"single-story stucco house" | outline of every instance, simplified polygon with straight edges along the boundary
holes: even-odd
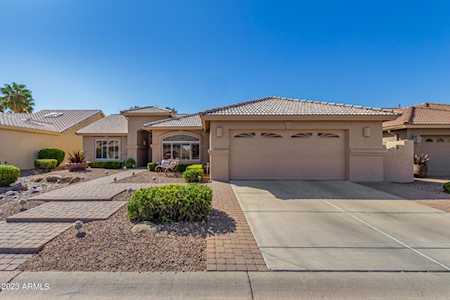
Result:
[[[103,118],[104,114],[99,110],[42,110],[34,113],[0,113],[0,161],[16,165],[22,169],[30,169],[34,168],[34,160],[36,159],[38,151],[44,148],[59,148],[68,153],[82,150],[82,138],[76,134],[76,131],[94,122]]]
[[[210,164],[210,175],[213,180],[227,181],[233,179],[292,179],[325,180],[380,181],[393,177],[400,181],[409,181],[412,177],[412,147],[410,156],[402,147],[394,147],[387,158],[387,150],[383,143],[382,122],[397,119],[397,114],[388,110],[341,104],[276,97],[266,97],[217,108],[191,115],[178,115],[173,111],[152,106],[128,110],[116,115],[111,115],[78,131],[83,137],[83,147],[88,160],[122,160],[128,158],[135,158],[139,166],[145,166],[147,162],[165,159],[179,159],[184,163],[202,162]],[[388,174],[404,168],[406,177]],[[395,168],[386,162],[396,161]]]
[[[446,104],[428,103],[408,107],[395,109],[395,112],[400,113],[399,117],[391,121],[387,121],[383,123],[384,137],[385,141],[394,140],[410,140],[414,141],[414,150],[415,154],[430,154],[430,160],[428,163],[428,176],[450,176],[450,105]]]

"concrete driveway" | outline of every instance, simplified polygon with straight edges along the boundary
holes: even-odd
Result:
[[[394,271],[450,271],[450,217],[447,213],[365,186],[349,182],[329,181],[233,181],[232,186],[247,219],[268,267],[272,270]]]

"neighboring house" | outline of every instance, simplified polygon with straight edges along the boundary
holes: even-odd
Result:
[[[105,118],[77,132],[83,136],[84,150],[90,160],[102,160],[135,158],[139,166],[143,166],[149,161],[159,161],[164,158],[180,159],[183,163],[210,162],[211,179],[227,181],[231,179],[292,179],[325,180],[379,181],[385,180],[385,159],[386,149],[383,145],[382,122],[396,119],[397,115],[392,111],[349,105],[275,97],[267,97],[210,110],[197,114],[185,116],[178,116],[172,111],[155,107],[147,107],[130,110]],[[397,155],[391,151],[391,161]]]
[[[401,114],[397,119],[383,123],[384,137],[385,141],[394,140],[414,140],[414,152],[417,154],[425,153],[430,155],[430,160],[428,164],[428,174],[431,176],[450,176],[450,105],[444,104],[427,103],[418,105],[394,110]]]
[[[82,150],[82,138],[76,134],[76,131],[104,117],[103,113],[99,110],[44,110],[34,113],[0,113],[0,161],[13,164],[23,169],[30,169],[34,168],[34,164],[38,151],[44,148],[53,147],[62,149],[67,153]]]

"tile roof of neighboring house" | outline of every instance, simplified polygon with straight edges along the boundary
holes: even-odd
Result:
[[[387,128],[390,127],[398,127],[412,125],[450,125],[450,105],[444,104],[425,103],[425,104],[418,105],[405,108],[394,109],[395,111],[401,114],[396,120],[388,121],[383,123],[383,127]]]
[[[94,122],[83,128],[77,131],[77,133],[82,135],[85,134],[98,134],[102,135],[107,134],[118,134],[123,135],[128,133],[128,121],[126,117],[120,114],[112,114]]]
[[[77,125],[86,119],[97,114],[102,114],[101,110],[43,110],[33,113],[0,113],[0,126],[23,129],[41,130],[59,133],[63,132]]]
[[[154,114],[167,113],[169,114],[173,112],[174,111],[165,108],[161,108],[156,106],[146,106],[144,107],[137,107],[126,110],[121,111],[121,113],[125,113],[142,114]]]
[[[197,114],[193,114],[195,115],[186,115],[155,121],[146,123],[144,126],[146,127],[159,128],[163,128],[184,127],[197,127],[201,128],[202,127],[202,123],[199,115]]]
[[[264,115],[271,116],[284,116],[307,115],[366,115],[375,116],[382,115],[389,116],[396,115],[390,110],[388,110],[351,105],[325,102],[317,101],[270,96],[264,98],[243,102],[236,104],[213,109],[201,113],[202,115],[225,116],[259,116]]]

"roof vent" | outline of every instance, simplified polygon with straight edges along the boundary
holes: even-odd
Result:
[[[45,114],[44,117],[47,118],[57,118],[63,115],[63,113],[61,112],[52,112]]]

